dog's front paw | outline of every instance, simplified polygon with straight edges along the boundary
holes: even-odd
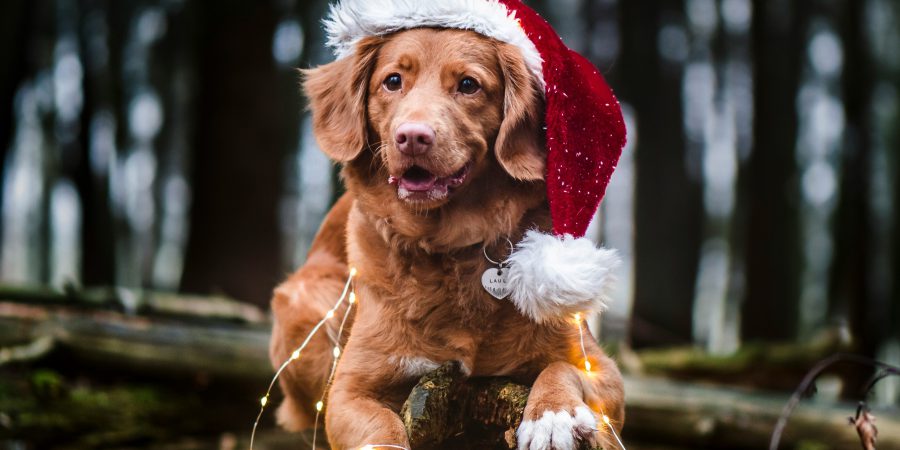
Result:
[[[597,427],[596,418],[587,406],[581,405],[570,411],[565,410],[555,411],[546,410],[540,416],[529,418],[527,413],[517,431],[518,450],[576,450],[581,443],[585,442],[596,445],[595,434]],[[537,414],[536,410],[533,415]]]

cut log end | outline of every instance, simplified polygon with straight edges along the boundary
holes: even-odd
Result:
[[[507,450],[517,448],[516,431],[521,421],[530,391],[529,387],[515,383],[507,378],[478,378],[466,379],[456,363],[447,363],[434,371],[423,376],[413,389],[403,406],[401,413],[410,441],[411,447],[415,449],[436,449],[473,448]],[[584,446],[579,450],[595,450],[591,447]]]

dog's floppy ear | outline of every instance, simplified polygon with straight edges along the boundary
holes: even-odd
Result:
[[[323,152],[332,159],[338,162],[347,162],[358,156],[367,143],[367,124],[366,111],[368,83],[382,39],[375,37],[362,39],[357,45],[354,53],[328,64],[302,71],[302,87],[309,101],[309,107],[312,113],[314,134]]]
[[[517,48],[505,43],[498,45],[497,50],[505,84],[504,101],[504,116],[495,145],[497,158],[502,167],[514,178],[525,181],[544,180],[546,161],[545,139],[542,126],[544,109],[539,83],[530,73],[523,57]]]

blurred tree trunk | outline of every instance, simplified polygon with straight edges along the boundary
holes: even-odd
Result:
[[[616,77],[619,96],[635,108],[638,126],[642,132],[637,141],[635,157],[636,170],[635,215],[636,236],[635,249],[635,292],[631,330],[632,343],[636,346],[689,343],[692,337],[692,308],[697,271],[702,224],[702,195],[699,178],[688,175],[683,127],[682,97],[683,62],[666,59],[661,55],[659,33],[665,27],[683,32],[683,2],[674,0],[656,2],[619,1],[622,50]]]
[[[125,31],[118,24],[123,21],[114,21],[113,11],[121,8],[120,2],[106,0],[83,1],[81,16],[80,44],[85,70],[83,86],[84,92],[84,108],[81,116],[80,157],[74,170],[74,178],[82,204],[82,283],[86,285],[109,284],[115,279],[114,231],[109,180],[109,172],[96,173],[92,163],[91,146],[103,145],[94,141],[95,137],[92,127],[102,127],[104,121],[114,128],[121,128],[124,124],[116,122],[115,105],[120,102],[119,78],[114,68],[120,67],[121,55],[120,43],[125,41]],[[106,55],[99,53],[94,45],[99,38],[103,40],[107,49]],[[114,153],[107,156],[113,159]]]
[[[854,341],[855,351],[874,358],[880,343],[887,337],[891,329],[889,298],[878,298],[878,294],[886,292],[871,284],[875,280],[872,249],[874,236],[871,220],[873,215],[871,197],[873,193],[871,178],[873,123],[871,119],[871,104],[875,75],[865,31],[865,2],[846,0],[838,10],[841,36],[844,43],[844,59],[842,87],[846,125],[843,141],[839,195],[834,225],[835,250],[829,289],[829,314],[847,317]],[[872,370],[859,370],[857,380],[849,380],[847,394],[855,394]]]
[[[42,193],[39,200],[39,219],[29,230],[29,240],[33,239],[28,262],[30,275],[28,282],[45,284],[49,282],[51,267],[50,199],[55,175],[58,140],[55,127],[57,111],[54,106],[41,107],[42,102],[38,101],[37,116],[40,123],[40,131],[43,137],[40,148],[36,151],[41,153],[41,167],[30,176],[40,177]],[[26,75],[31,78],[32,87],[38,95],[54,94],[53,87],[41,84],[39,78],[44,73],[52,73],[55,64],[54,55],[59,33],[58,3],[53,1],[41,1],[36,4],[28,27],[30,43],[27,50]]]
[[[272,38],[278,20],[277,12],[269,2],[228,1],[204,3],[198,14],[199,20],[197,35],[199,59],[197,104],[192,183],[194,190],[189,241],[187,247],[182,290],[203,293],[217,291],[258,304],[267,304],[271,289],[281,278],[278,208],[283,185],[282,166],[287,149],[296,147],[296,131],[282,125],[297,120],[300,106],[296,91],[296,78],[289,84],[270,82],[279,77],[272,56]]]
[[[0,67],[4,68],[0,73],[0,187],[2,185],[5,163],[8,150],[11,144],[14,131],[13,100],[25,74],[26,62],[27,25],[34,9],[32,3],[26,0],[9,0],[0,3]],[[0,191],[0,211],[3,211],[3,197]],[[0,236],[2,236],[2,222],[0,222]]]
[[[754,146],[747,162],[739,171],[738,198],[748,202],[746,206],[747,223],[744,237],[746,261],[745,296],[742,311],[742,335],[745,340],[785,340],[795,338],[798,322],[800,262],[799,237],[799,187],[795,148],[797,139],[798,123],[796,100],[804,58],[809,2],[782,2],[753,1],[752,28],[755,92]]]
[[[893,326],[891,332],[893,338],[900,340],[900,325],[900,180],[900,129],[900,111],[895,110],[891,121],[884,129],[884,137],[888,151],[888,161],[891,166],[892,196],[893,201],[891,214],[892,220],[890,233],[891,239],[890,254],[891,270],[890,268],[892,313],[889,317]],[[900,71],[894,65],[894,71],[890,72],[886,70],[888,79],[895,92],[900,92]],[[894,3],[892,7],[896,18],[900,15],[900,5]],[[888,66],[882,62],[882,67]]]

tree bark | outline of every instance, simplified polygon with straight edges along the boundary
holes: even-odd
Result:
[[[746,276],[743,283],[746,287],[742,313],[742,337],[746,340],[789,340],[796,336],[798,320],[800,264],[799,233],[799,188],[795,148],[797,139],[798,119],[796,112],[796,100],[805,49],[808,12],[804,9],[807,2],[760,2],[753,2],[752,29],[755,93],[754,145],[746,165],[739,170],[738,199],[747,202],[746,250]]]
[[[621,59],[613,77],[620,98],[634,107],[638,126],[641,132],[635,151],[636,178],[635,207],[635,287],[631,331],[633,346],[686,344],[692,340],[692,309],[698,265],[702,223],[702,193],[698,174],[689,175],[683,129],[682,96],[683,62],[664,60],[659,51],[659,30],[664,25],[683,28],[683,2],[671,0],[659,2],[619,1],[622,45]]]
[[[503,378],[494,378],[466,380],[455,364],[449,363],[423,377],[412,390],[401,411],[401,417],[405,424],[411,447],[418,449],[439,449],[472,448],[506,450],[515,448],[515,432],[521,422],[530,389]]]
[[[278,215],[282,191],[285,155],[297,145],[296,130],[283,124],[297,123],[301,106],[294,73],[280,73],[272,57],[272,40],[278,18],[274,7],[270,3],[229,1],[203,3],[198,33],[199,85],[196,136],[194,140],[193,203],[190,219],[191,226],[182,284],[182,290],[200,293],[220,292],[259,305],[268,304],[272,288],[283,276]]]
[[[844,58],[842,88],[846,125],[843,139],[839,197],[835,217],[834,237],[835,250],[831,273],[829,290],[831,315],[847,317],[857,352],[870,357],[875,357],[879,345],[888,338],[892,328],[890,316],[890,298],[886,289],[880,289],[873,262],[873,246],[878,245],[872,220],[873,214],[871,198],[873,194],[872,177],[872,113],[871,104],[873,87],[876,83],[865,26],[865,3],[853,1],[841,2],[841,35],[844,45]],[[870,368],[857,371],[848,381],[847,395],[851,395],[874,373]]]
[[[82,275],[81,283],[87,285],[110,284],[116,280],[115,251],[115,232],[111,199],[109,172],[96,173],[91,163],[92,127],[95,121],[111,120],[116,128],[124,128],[126,124],[116,120],[116,105],[121,101],[119,84],[121,80],[113,63],[119,60],[116,44],[125,40],[121,28],[116,26],[113,20],[113,9],[107,0],[84,3],[81,15],[83,21],[88,22],[87,18],[92,17],[94,23],[86,24],[80,34],[83,62],[85,67],[83,87],[84,91],[84,107],[81,116],[80,157],[74,170],[74,180],[81,200],[82,210],[82,257],[81,265]],[[96,55],[90,41],[98,38],[98,27],[105,27],[106,55]],[[108,119],[101,119],[101,114],[109,114]],[[109,154],[108,158],[114,158],[115,154]]]

